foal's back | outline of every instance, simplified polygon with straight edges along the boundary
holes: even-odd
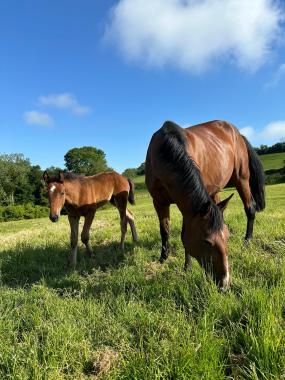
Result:
[[[116,172],[107,172],[101,173],[91,176],[83,177],[80,180],[80,204],[88,204],[109,201],[112,197],[124,192],[129,192],[130,186],[127,178]]]

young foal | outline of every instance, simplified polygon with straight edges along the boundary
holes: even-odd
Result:
[[[59,218],[61,209],[65,206],[67,212],[71,230],[71,248],[70,265],[76,266],[78,237],[79,221],[82,215],[85,219],[83,229],[81,235],[81,240],[85,245],[89,256],[94,255],[89,240],[89,232],[97,209],[109,201],[112,204],[119,210],[121,225],[121,240],[120,247],[123,252],[124,248],[124,242],[127,229],[127,222],[130,225],[132,234],[133,241],[137,243],[137,235],[133,215],[127,208],[127,201],[134,205],[134,186],[132,181],[115,172],[108,172],[86,177],[75,175],[68,173],[60,172],[58,177],[50,177],[45,170],[43,177],[48,186],[48,195],[50,207],[50,221],[57,222]]]

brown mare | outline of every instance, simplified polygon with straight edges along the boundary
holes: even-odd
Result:
[[[205,270],[212,273],[215,281],[222,291],[229,286],[230,280],[228,260],[227,240],[229,235],[228,229],[223,220],[223,212],[233,194],[221,203],[218,193],[232,180],[242,200],[247,218],[246,240],[252,237],[254,219],[256,211],[260,211],[265,208],[264,187],[264,174],[262,165],[257,155],[249,143],[232,124],[222,121],[213,121],[201,124],[184,129],[172,122],[167,121],[152,137],[147,153],[145,169],[146,184],[153,199],[154,206],[159,218],[162,243],[161,263],[167,258],[169,253],[169,246],[170,204],[176,203],[183,216],[183,223],[181,236],[185,251],[185,270],[191,265],[190,256],[194,256]]]
[[[130,226],[134,243],[137,241],[137,235],[133,215],[127,208],[127,201],[134,205],[134,185],[130,180],[115,172],[108,172],[86,177],[62,172],[59,173],[58,177],[50,177],[45,170],[43,177],[48,185],[48,195],[50,207],[50,220],[54,222],[58,221],[61,210],[64,205],[67,212],[71,230],[71,248],[70,265],[76,266],[78,237],[79,221],[81,216],[85,217],[81,238],[86,247],[88,255],[92,257],[93,253],[89,240],[89,231],[91,226],[97,209],[109,201],[112,204],[119,210],[121,226],[121,241],[120,245],[122,252],[124,249],[124,242],[127,229],[127,222]]]

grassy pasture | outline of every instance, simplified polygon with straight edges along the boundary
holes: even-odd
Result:
[[[139,379],[285,379],[285,185],[267,186],[267,209],[256,216],[255,239],[246,246],[243,241],[246,221],[239,197],[235,194],[224,216],[232,232],[229,242],[233,284],[230,292],[221,295],[194,261],[192,272],[184,273],[182,269],[184,257],[180,236],[181,218],[176,207],[171,207],[172,231],[171,235],[172,255],[163,266],[158,263],[160,244],[158,223],[149,196],[143,191],[138,192],[136,206],[132,207],[141,243],[134,248],[128,231],[125,255],[118,251],[120,229],[117,211],[111,208],[99,211],[92,228],[92,244],[96,253],[96,259],[91,261],[85,257],[83,247],[80,246],[77,271],[71,271],[66,265],[69,248],[69,228],[65,216],[55,225],[45,219],[0,223],[0,379]],[[223,197],[231,193],[230,189],[224,192]]]
[[[261,155],[259,156],[261,160],[265,171],[275,169],[280,169],[284,167],[285,157],[285,152],[281,152],[283,153],[277,153]]]

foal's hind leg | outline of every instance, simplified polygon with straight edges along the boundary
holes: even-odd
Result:
[[[247,218],[247,227],[246,231],[245,240],[248,240],[252,238],[254,221],[255,219],[255,215],[256,211],[255,202],[252,197],[249,183],[249,179],[242,179],[244,178],[240,179],[236,182],[236,187],[237,189],[244,206],[245,211]]]
[[[85,219],[81,235],[81,239],[82,243],[86,246],[87,253],[90,258],[93,254],[93,253],[89,240],[90,236],[89,231],[90,233],[90,228],[94,219],[95,211],[90,211],[85,217]]]
[[[124,249],[124,245],[125,237],[127,229],[127,216],[126,212],[127,208],[127,198],[125,195],[121,195],[119,196],[115,196],[111,203],[115,205],[117,208],[119,212],[120,218],[121,231],[121,235],[120,248],[123,253]]]
[[[161,263],[165,261],[168,257],[170,248],[169,243],[170,221],[170,204],[162,203],[155,199],[154,198],[153,203],[159,219],[160,227],[160,231],[162,243],[161,253],[160,260]]]
[[[129,224],[131,228],[132,238],[133,238],[133,242],[136,243],[138,242],[138,239],[135,225],[134,220],[133,214],[127,208],[126,211],[126,215],[127,221]]]

